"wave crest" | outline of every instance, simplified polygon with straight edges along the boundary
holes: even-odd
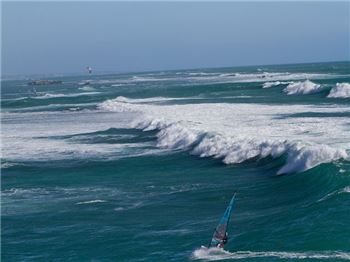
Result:
[[[278,172],[278,174],[290,173],[297,172],[301,172],[309,169],[323,163],[327,163],[338,160],[343,159],[349,159],[348,155],[344,149],[336,149],[326,145],[310,145],[306,146],[299,143],[294,144],[289,151],[287,162]]]
[[[154,130],[159,130],[157,135],[159,147],[171,149],[186,149],[190,150],[192,154],[202,157],[209,157],[220,158],[226,164],[236,164],[256,158],[261,159],[269,156],[273,158],[279,157],[283,154],[287,154],[287,162],[278,170],[277,174],[284,174],[300,172],[307,170],[323,163],[327,163],[342,159],[350,159],[345,149],[336,149],[326,145],[321,145],[305,144],[298,142],[263,140],[262,141],[255,139],[244,138],[225,137],[219,134],[208,133],[201,131],[188,128],[183,126],[179,123],[168,123],[160,119],[148,120],[141,120],[133,126],[145,131]]]
[[[288,95],[298,95],[311,94],[316,93],[322,91],[322,86],[319,84],[314,83],[309,80],[305,80],[307,81],[291,83],[283,90]]]
[[[333,98],[350,98],[350,84],[348,83],[337,83],[335,87],[332,88],[328,96],[326,97]]]
[[[235,164],[250,160],[257,160],[268,157],[277,158],[285,153],[287,163],[278,170],[278,174],[301,172],[323,163],[327,163],[344,159],[348,161],[349,157],[347,151],[349,144],[339,144],[338,138],[342,133],[343,124],[347,124],[346,118],[335,122],[327,118],[321,123],[319,119],[313,118],[293,118],[294,125],[290,125],[290,120],[286,118],[276,118],[276,115],[298,113],[307,111],[322,112],[331,110],[336,112],[345,110],[341,108],[316,108],[308,106],[269,106],[245,104],[199,104],[177,105],[164,105],[146,104],[138,99],[117,98],[116,100],[108,100],[99,106],[110,111],[131,111],[138,112],[138,119],[132,124],[133,128],[141,129],[145,131],[158,130],[157,138],[159,147],[170,149],[183,149],[201,157],[210,157],[222,159],[225,164]],[[332,148],[335,143],[339,148]],[[320,131],[315,133],[315,129]]]
[[[291,84],[294,82],[290,81],[285,82],[283,81],[277,81],[273,82],[265,82],[262,87],[262,88],[266,89],[267,88],[272,88],[270,87],[281,85]]]

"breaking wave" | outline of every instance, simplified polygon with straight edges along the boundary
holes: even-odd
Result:
[[[284,174],[304,171],[323,163],[327,163],[342,159],[348,159],[349,157],[345,149],[336,149],[326,145],[306,144],[299,142],[264,140],[260,141],[255,139],[243,139],[231,137],[225,137],[221,135],[195,131],[182,126],[178,123],[170,123],[160,120],[151,120],[148,122],[139,122],[134,126],[145,131],[154,130],[159,130],[157,135],[159,147],[171,149],[187,149],[193,154],[202,157],[212,157],[221,159],[226,164],[236,164],[253,159],[260,159],[268,157],[277,158],[283,154],[287,154],[287,163],[278,170],[277,174]]]
[[[350,98],[350,84],[348,83],[337,83],[336,86],[331,89],[329,95],[326,97],[333,98]]]
[[[305,80],[307,81],[300,82],[290,83],[283,91],[289,95],[300,95],[317,93],[323,90],[322,86],[319,84],[314,83],[309,80]]]
[[[329,119],[323,118],[322,122],[318,122],[313,119],[300,119],[294,128],[284,129],[290,125],[290,119],[282,120],[275,120],[276,112],[302,112],[311,108],[299,106],[295,107],[291,106],[265,106],[259,105],[260,114],[257,113],[256,105],[238,104],[213,104],[161,106],[137,103],[134,99],[131,104],[129,99],[120,99],[108,100],[99,105],[99,109],[118,112],[137,111],[141,113],[131,126],[145,131],[158,130],[157,137],[157,144],[160,148],[189,150],[192,154],[202,157],[211,157],[221,159],[226,164],[237,164],[249,160],[256,160],[268,157],[277,158],[286,154],[286,163],[278,170],[277,174],[284,174],[304,171],[323,163],[327,163],[339,160],[348,160],[349,156],[346,150],[350,147],[348,143],[334,147],[334,143],[343,132],[342,123],[346,124],[346,119],[336,121],[340,123],[329,122],[330,126],[327,126]],[[323,135],[317,134],[313,135],[312,132],[315,128],[320,131],[324,131]],[[333,111],[345,110],[337,108],[326,108],[327,111]],[[325,109],[312,108],[315,111],[321,111]],[[332,135],[335,141],[329,140]],[[258,132],[258,128],[265,128]],[[303,130],[303,137],[299,134]],[[240,114],[232,113],[236,111]],[[233,124],[229,125],[232,120]]]
[[[273,82],[265,82],[262,87],[263,88],[270,88],[274,86],[283,85],[290,84],[294,82],[288,81],[275,81]]]

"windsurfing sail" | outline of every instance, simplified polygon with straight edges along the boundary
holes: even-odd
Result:
[[[215,230],[208,248],[213,247],[218,247],[223,248],[226,243],[227,243],[228,237],[227,231],[233,205],[235,197],[236,194],[234,194],[231,200],[222,217],[218,225]]]
[[[87,65],[86,70],[87,71],[90,76],[92,72],[92,69],[89,65],[88,67]]]
[[[88,80],[84,81],[78,84],[80,85],[87,86],[91,84],[91,80]],[[86,67],[86,72],[87,72],[90,77],[92,73],[92,68],[89,66]]]

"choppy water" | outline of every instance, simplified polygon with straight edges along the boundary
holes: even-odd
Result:
[[[350,63],[309,64],[174,71],[92,76],[88,86],[81,85],[88,77],[62,77],[63,85],[36,86],[36,95],[26,80],[2,81],[2,193],[2,260],[7,261],[169,261],[210,260],[285,261],[296,260],[311,261],[326,260],[333,261],[350,260]],[[237,192],[236,203],[229,230],[230,240],[225,251],[199,249],[207,243],[233,192]]]

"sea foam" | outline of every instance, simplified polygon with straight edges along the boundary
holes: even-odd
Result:
[[[345,108],[329,107],[315,107],[303,105],[284,105],[226,104],[227,103],[213,104],[161,105],[138,103],[125,98],[123,103],[119,100],[107,100],[99,105],[100,109],[119,112],[123,110],[139,112],[139,116],[131,126],[144,130],[158,130],[158,146],[163,148],[188,150],[193,154],[203,157],[209,157],[220,158],[225,164],[234,164],[243,162],[250,159],[258,159],[270,156],[275,159],[285,153],[287,157],[286,164],[277,172],[280,174],[304,171],[320,164],[348,158],[346,150],[350,148],[350,143],[340,141],[350,141],[346,139],[339,140],[339,137],[349,136],[346,131],[347,119],[342,117],[336,119],[320,117],[283,118],[279,116],[307,112],[342,112],[349,110]]]
[[[314,83],[309,80],[306,80],[302,82],[297,82],[289,84],[283,91],[289,95],[298,95],[311,94],[316,93],[322,91],[322,86],[319,84]]]
[[[350,260],[350,253],[345,252],[329,251],[323,251],[315,252],[311,251],[307,252],[298,252],[276,251],[240,251],[230,252],[222,249],[216,248],[203,248],[203,247],[196,250],[192,253],[192,259],[196,259],[209,261],[224,260],[236,260],[258,258],[264,258],[273,257],[281,259],[298,259],[303,260],[307,259],[311,259],[340,260]]]
[[[348,155],[344,149],[336,149],[326,145],[309,145],[298,142],[279,141],[250,139],[251,138],[240,139],[196,131],[190,129],[182,126],[178,123],[167,124],[157,121],[153,121],[148,125],[142,124],[146,127],[142,130],[158,129],[158,146],[171,149],[189,149],[192,154],[202,157],[209,157],[220,158],[226,164],[236,164],[241,163],[247,160],[258,158],[264,158],[268,156],[276,158],[285,153],[287,154],[287,162],[282,168],[278,170],[277,174],[284,174],[305,171],[322,163],[326,163],[342,159],[347,159]]]
[[[336,86],[331,89],[329,95],[326,97],[333,98],[350,98],[350,84],[348,83],[337,83]]]
[[[341,159],[347,159],[348,157],[346,150],[342,149],[336,149],[326,145],[312,145],[306,146],[298,143],[293,146],[289,152],[287,164],[281,168],[278,172],[278,174],[290,173],[293,172],[299,172],[307,170],[322,163],[326,163],[334,161]]]
[[[273,82],[265,82],[262,87],[262,88],[266,89],[264,88],[269,88],[280,85],[284,85],[294,83],[290,81],[275,81]]]

